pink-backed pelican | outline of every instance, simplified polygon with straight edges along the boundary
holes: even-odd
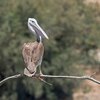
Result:
[[[44,31],[39,25],[36,20],[37,19],[32,18],[28,18],[28,27],[31,33],[32,33],[36,36],[37,40],[35,42],[25,43],[24,44],[22,49],[22,53],[24,60],[24,61],[26,65],[25,69],[24,70],[24,74],[30,77],[32,77],[36,72],[38,66],[39,66],[40,72],[40,74],[42,74],[41,67],[42,60],[43,58],[44,50],[44,46],[42,42],[43,37],[44,38],[49,39],[47,35]]]

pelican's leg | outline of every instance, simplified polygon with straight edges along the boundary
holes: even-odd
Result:
[[[39,65],[39,74],[42,75],[43,75],[41,68],[41,65]]]
[[[40,77],[38,79],[45,83],[49,85],[53,85],[52,84],[47,82],[42,78],[41,79],[41,75],[43,75],[41,68],[41,65],[39,65],[39,71]]]

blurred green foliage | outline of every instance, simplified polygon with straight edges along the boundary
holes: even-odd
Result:
[[[37,19],[38,22],[46,32],[50,38],[49,40],[44,40],[45,49],[45,53],[42,65],[42,69],[45,74],[58,75],[81,75],[82,73],[82,69],[81,65],[89,65],[93,66],[96,64],[100,64],[92,58],[94,57],[89,56],[89,52],[90,50],[94,50],[100,47],[100,9],[99,11],[100,7],[99,5],[93,6],[87,6],[80,0],[29,0],[0,0],[0,77],[1,81],[4,78],[17,73],[23,73],[23,70],[25,66],[22,58],[21,51],[22,45],[26,42],[35,41],[35,37],[31,34],[30,33],[27,27],[27,21],[29,17],[33,17]],[[0,87],[0,100],[67,100],[65,99],[70,100],[72,99],[73,89],[78,86],[78,81],[66,79],[45,79],[49,82],[53,84],[53,86],[49,86],[39,81],[24,77],[25,78],[20,78],[15,80],[9,81]]]

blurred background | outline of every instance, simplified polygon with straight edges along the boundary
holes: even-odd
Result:
[[[19,73],[23,73],[25,66],[22,56],[21,52],[23,43],[28,42],[34,42],[36,38],[29,31],[27,27],[27,21],[29,17],[35,18],[48,35],[50,39],[48,40],[44,40],[45,52],[42,65],[42,69],[45,74],[58,75],[90,75],[96,71],[99,71],[100,67],[100,4],[99,0],[0,0],[0,81],[6,77]],[[79,80],[61,79],[47,78],[45,80],[53,84],[53,86],[50,86],[38,80],[34,80],[30,78],[26,77],[15,79],[8,81],[0,87],[0,100],[95,100],[100,99],[100,86],[92,82]],[[97,74],[95,78],[100,80],[100,74]]]

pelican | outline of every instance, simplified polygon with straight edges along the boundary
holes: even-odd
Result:
[[[37,69],[38,65],[39,66],[39,70],[40,74],[42,74],[41,67],[42,60],[43,58],[44,50],[44,46],[42,42],[43,38],[49,39],[47,35],[42,28],[41,28],[36,20],[37,19],[32,18],[28,18],[28,27],[31,33],[33,33],[36,37],[37,40],[35,42],[25,43],[24,44],[22,49],[22,53],[24,60],[24,61],[26,65],[25,69],[24,70],[24,74],[27,76],[31,77],[36,73]]]

